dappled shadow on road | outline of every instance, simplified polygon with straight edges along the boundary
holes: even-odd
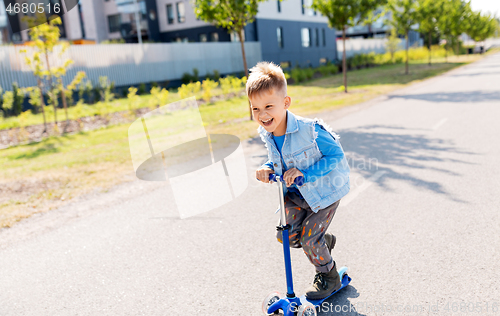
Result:
[[[349,284],[348,286],[324,301],[317,309],[317,315],[320,316],[341,315],[358,316],[366,316],[358,312],[355,305],[350,302],[349,298],[355,298],[359,297],[359,293],[355,287]]]
[[[449,154],[456,154],[475,155],[474,153],[461,150],[454,145],[452,141],[431,137],[425,133],[420,132],[401,134],[400,129],[412,132],[412,129],[406,129],[399,127],[374,125],[353,129],[339,130],[343,147],[346,153],[351,170],[361,174],[364,178],[368,178],[381,170],[386,173],[376,182],[386,190],[392,190],[387,185],[388,180],[393,179],[406,182],[416,187],[424,188],[435,193],[441,194],[456,202],[467,203],[456,196],[451,195],[442,183],[434,180],[427,180],[416,175],[418,171],[429,170],[457,177],[462,175],[449,169],[449,165],[454,163],[465,164],[471,164],[470,162],[449,158]]]
[[[481,76],[496,75],[500,75],[500,72],[480,72],[478,73],[465,73],[450,75],[450,77],[470,77]]]
[[[411,94],[397,95],[390,95],[389,98],[394,99],[400,98],[401,99],[407,99],[420,100],[432,102],[453,102],[457,103],[462,102],[500,102],[500,91],[470,91],[466,92],[460,92],[438,93]]]

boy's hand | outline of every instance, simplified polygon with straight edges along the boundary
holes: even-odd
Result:
[[[265,183],[269,183],[269,176],[270,174],[274,174],[274,170],[273,170],[269,168],[264,168],[256,170],[256,178],[260,181]]]
[[[288,170],[284,173],[283,177],[286,183],[287,187],[289,187],[293,184],[296,177],[300,176],[304,176],[302,172],[299,170],[295,168],[293,168]]]

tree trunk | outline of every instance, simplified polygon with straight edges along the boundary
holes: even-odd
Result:
[[[407,31],[405,36],[406,42],[406,56],[405,73],[406,75],[409,74],[409,62],[408,58],[409,44],[409,39],[408,34],[409,32]]]
[[[240,41],[242,54],[243,62],[245,73],[246,78],[248,79],[249,74],[248,69],[246,58],[245,50],[244,45],[244,40],[243,36],[244,30],[245,29],[241,28],[238,31],[238,33]],[[253,120],[252,114],[252,110],[250,100],[248,100],[249,108],[249,112],[250,120]]]
[[[429,37],[428,41],[429,47],[429,66],[431,66],[431,57],[432,41],[432,33],[433,32],[429,31]]]
[[[44,129],[42,133],[48,133],[46,121],[46,117],[45,115],[44,108],[45,104],[44,103],[43,92],[41,86],[41,82],[39,78],[37,80],[39,91],[40,91],[41,105],[42,112],[44,124]]]
[[[69,120],[68,113],[67,104],[64,91],[64,86],[62,81],[59,77],[59,81],[61,88],[61,96],[65,112],[66,118],[66,123],[64,128],[63,131],[65,134],[67,131],[67,129],[69,124]]]
[[[48,53],[47,49],[45,47],[45,52],[47,67],[47,69],[49,73],[49,82],[50,86],[49,89],[52,93],[53,88],[52,75],[52,74],[50,71],[50,66],[49,62]],[[57,108],[55,104],[53,104],[54,109],[54,113],[55,125],[57,125]]]
[[[448,53],[447,49],[448,43],[446,43],[445,46],[445,60],[447,64],[448,62]]]
[[[347,80],[346,71],[347,73],[346,64],[346,28],[344,24],[343,29],[342,35],[343,37],[343,58],[342,56],[343,62],[343,68],[342,66],[343,72],[343,74],[344,88],[346,94],[348,92],[347,87]]]

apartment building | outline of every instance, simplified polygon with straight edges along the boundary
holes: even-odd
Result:
[[[61,37],[69,40],[86,39],[99,43],[105,40],[124,38],[127,42],[138,42],[137,30],[141,29],[142,41],[161,42],[205,42],[238,41],[238,35],[228,33],[226,29],[217,28],[210,24],[197,19],[190,0],[85,0],[79,2],[76,7],[62,16]],[[259,11],[254,22],[245,27],[244,41],[261,41],[263,59],[281,64],[285,67],[298,65],[303,66],[316,66],[327,61],[336,60],[336,32],[328,27],[326,18],[308,8],[313,0],[290,0],[284,1],[270,0],[259,4]],[[11,34],[10,40],[20,42],[29,40],[27,30],[16,34]],[[136,24],[136,7],[139,9],[140,28]],[[49,0],[56,3],[61,0]]]

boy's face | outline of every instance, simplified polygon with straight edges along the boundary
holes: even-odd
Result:
[[[289,107],[291,103],[291,98],[288,96],[283,96],[283,94],[275,89],[269,90],[256,94],[249,98],[251,103],[252,111],[254,119],[269,132],[276,136],[281,136],[285,134],[286,130],[286,111]]]

